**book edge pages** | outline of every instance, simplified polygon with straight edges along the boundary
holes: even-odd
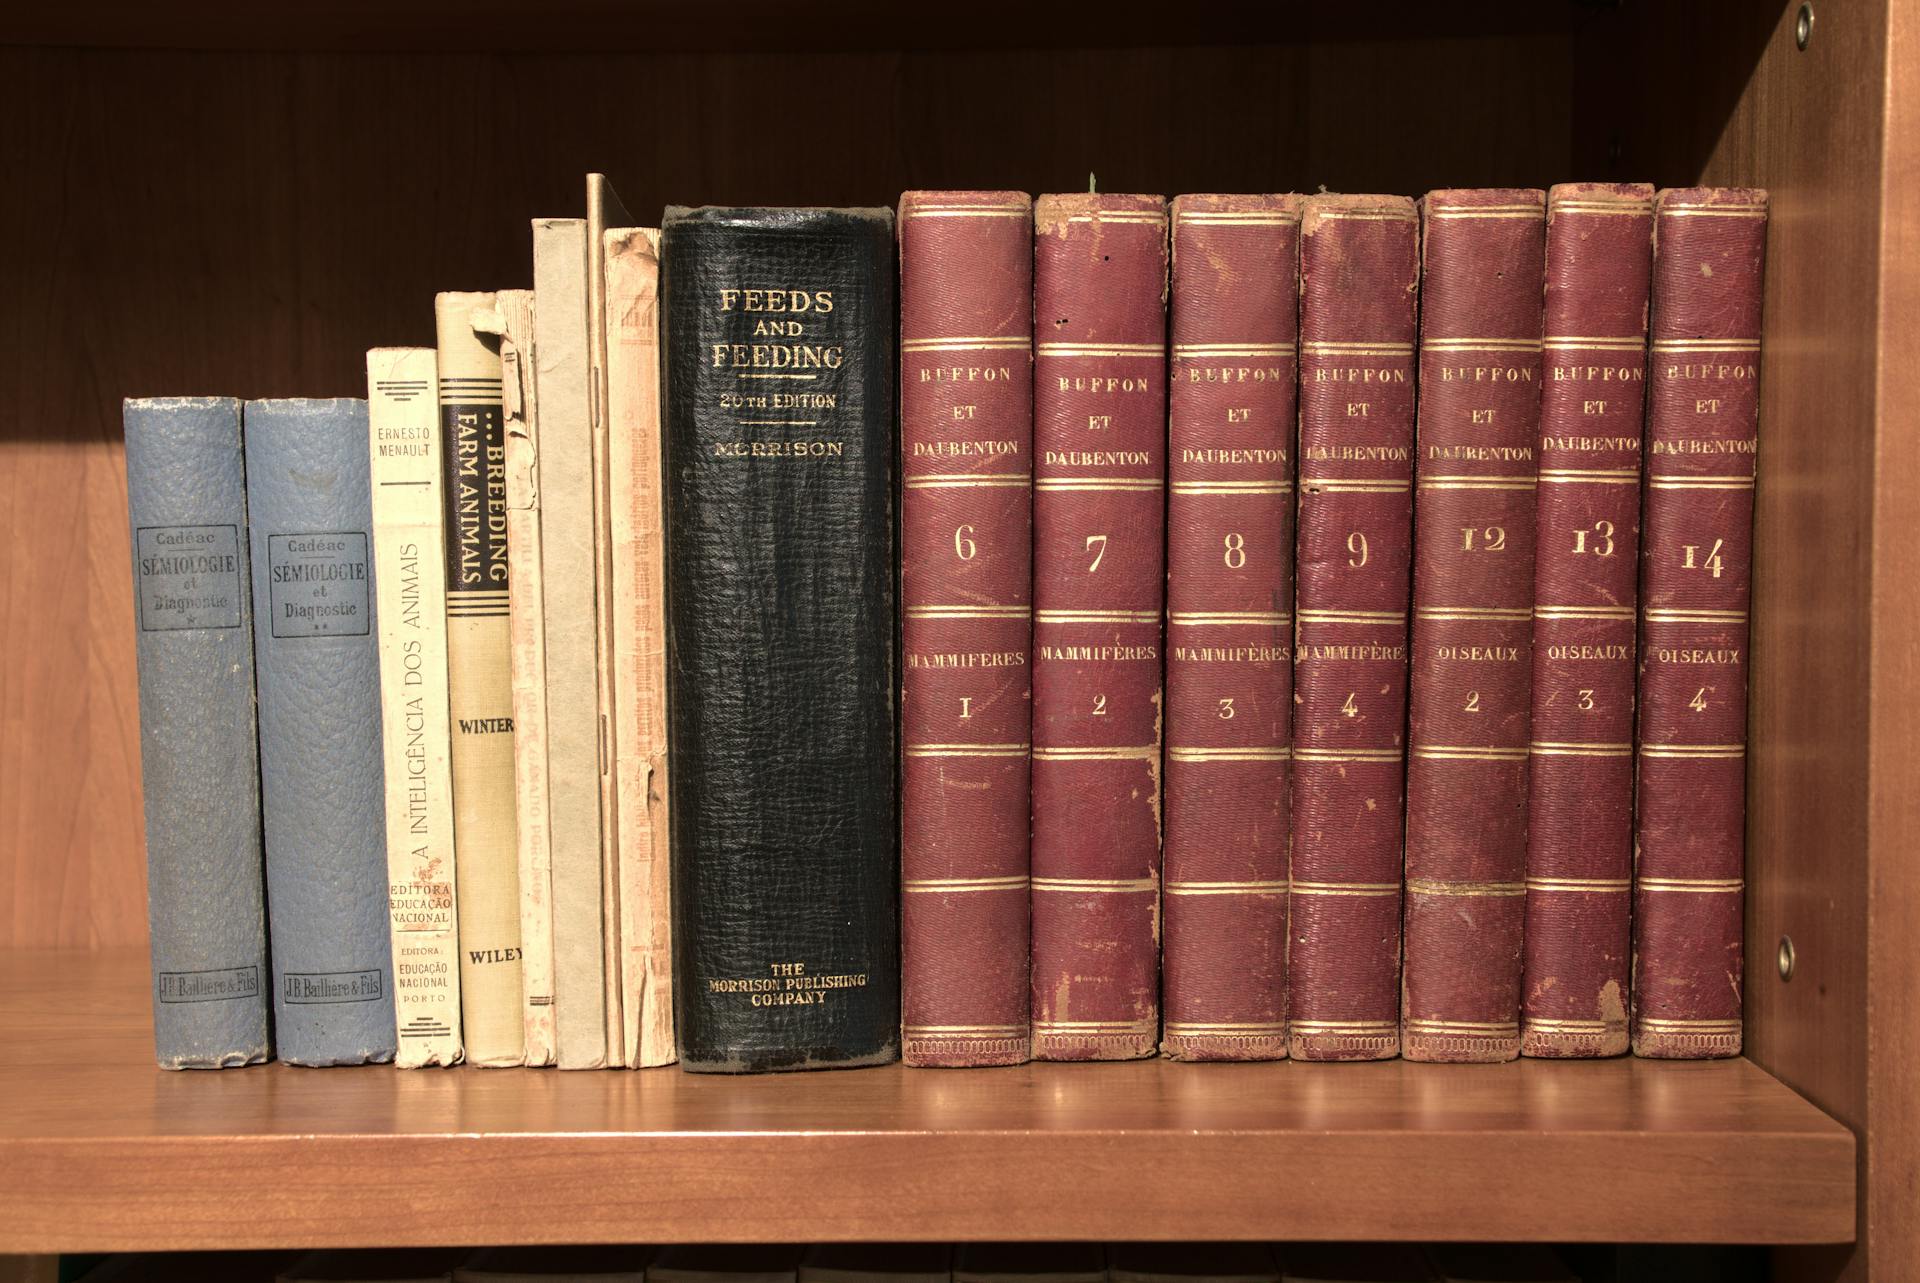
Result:
[[[613,547],[609,445],[610,430],[604,236],[609,225],[626,225],[633,221],[605,175],[595,172],[586,175],[586,285],[590,421],[592,446],[596,635],[602,825],[601,870],[607,1064],[617,1068],[628,1064],[622,976],[620,844],[620,804],[613,728],[618,714],[620,688],[614,678],[615,619],[612,589]]]
[[[620,979],[623,991],[623,1038],[626,1063],[635,1068],[671,1064],[676,1058],[673,1022],[665,700],[664,532],[657,229],[610,229],[604,236],[607,319],[612,552],[613,657],[616,688],[629,695],[615,707],[613,753],[621,816],[618,844],[621,922]]]

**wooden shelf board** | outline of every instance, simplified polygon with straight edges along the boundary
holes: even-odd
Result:
[[[126,952],[15,951],[0,958],[0,1252],[573,1242],[1224,1238],[1836,1243],[1854,1238],[1854,1136],[1751,1063],[1525,1062],[1507,1066],[1106,1064],[950,1072],[880,1069],[740,1078],[653,1071],[302,1069],[281,1065],[215,1072],[164,1072],[152,1066],[145,957]]]

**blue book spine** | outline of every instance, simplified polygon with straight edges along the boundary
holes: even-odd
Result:
[[[375,627],[367,408],[364,400],[249,401],[245,408],[246,462],[259,711],[259,745],[277,1049],[281,1060],[317,1066],[391,1061],[396,1051],[388,909],[377,634]]]
[[[144,817],[146,836],[156,1058],[161,1068],[221,1068],[262,1062],[270,1055],[266,992],[267,960],[255,724],[255,682],[240,402],[224,398],[128,399],[124,415],[134,585]]]

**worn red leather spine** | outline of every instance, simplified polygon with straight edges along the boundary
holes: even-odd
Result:
[[[1648,185],[1556,185],[1548,194],[1544,359],[1541,405],[1521,1054],[1542,1057],[1609,1057],[1627,1051],[1632,817],[1632,742],[1640,468],[1653,192]]]
[[[1032,202],[1021,192],[907,192],[900,205],[902,633],[902,1056],[908,1066],[957,1067],[1022,1063],[1030,1056],[1029,949],[1030,690],[1032,497]]]
[[[1164,907],[1164,1054],[1180,1060],[1261,1060],[1286,1056],[1288,759],[1292,685],[1293,450],[1297,365],[1297,283],[1301,197],[1290,195],[1189,195],[1173,203],[1168,470]]]
[[[1408,618],[1411,570],[1419,253],[1416,205],[1404,196],[1320,195],[1305,202],[1301,250],[1299,462],[1290,908],[1291,984],[1289,1043],[1292,1057],[1308,1060],[1380,1060],[1398,1055]]]
[[[1151,1055],[1158,1041],[1162,609],[1164,601],[1167,219],[1160,196],[1088,194],[1040,197],[1035,217],[1035,410],[1032,919],[1032,1008],[1035,1057],[1056,1060],[1124,1059]]]
[[[1517,1056],[1525,873],[1536,478],[1543,317],[1544,193],[1528,189],[1436,190],[1422,204],[1423,253],[1409,740],[1402,1052],[1409,1060],[1502,1061]]]
[[[1750,189],[1662,190],[1654,201],[1655,237],[1642,573],[1634,918],[1633,1051],[1640,1056],[1671,1058],[1730,1057],[1742,1050],[1745,762],[1748,635],[1766,207],[1766,193]]]

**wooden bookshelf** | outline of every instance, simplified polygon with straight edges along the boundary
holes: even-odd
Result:
[[[1829,1243],[1854,1235],[1854,1137],[1752,1063],[1526,1062],[1503,1066],[1062,1064],[967,1072],[882,1069],[734,1078],[656,1071],[301,1069],[278,1064],[239,1071],[163,1073],[152,1068],[145,957],[129,952],[18,952],[0,957],[0,1101],[0,1252],[573,1242],[1215,1238],[1611,1241]]]
[[[0,1251],[637,1238],[1504,1237],[1772,1243],[1775,1277],[1819,1283],[1920,1279],[1920,864],[1920,655],[1912,641],[1920,536],[1920,0],[1814,0],[1810,39],[1797,39],[1800,0],[1251,6],[989,2],[942,10],[837,0],[806,8],[746,0],[718,24],[687,0],[566,0],[537,14],[493,0],[353,0],[259,11],[236,0],[25,2],[0,15],[0,153],[10,190],[0,207],[0,529],[0,1208]],[[139,394],[356,395],[367,345],[430,341],[433,290],[525,284],[528,217],[578,212],[585,170],[604,169],[637,212],[674,202],[886,204],[912,186],[1076,190],[1092,169],[1110,191],[1381,190],[1607,179],[1764,185],[1771,190],[1752,648],[1746,1061],[1715,1065],[1046,1066],[952,1075],[885,1070],[744,1081],[649,1073],[298,1071],[163,1075],[147,1046],[138,748],[119,397]],[[1795,946],[1790,980],[1775,965],[1783,937]]]

